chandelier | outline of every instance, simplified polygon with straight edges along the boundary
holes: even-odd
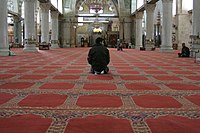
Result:
[[[85,4],[88,5],[89,8],[95,10],[96,14],[97,13],[101,10],[102,10],[105,4],[106,4],[106,0],[85,0]]]

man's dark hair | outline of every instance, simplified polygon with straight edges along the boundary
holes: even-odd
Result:
[[[101,44],[101,43],[103,39],[100,37],[99,36],[96,40],[96,44]]]

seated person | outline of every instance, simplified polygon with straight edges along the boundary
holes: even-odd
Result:
[[[88,57],[87,59],[89,64],[91,65],[91,72],[94,74],[104,74],[108,73],[109,69],[107,66],[109,64],[110,60],[109,50],[105,47],[102,44],[102,38],[98,37],[96,40],[96,44],[89,50]]]
[[[189,48],[185,46],[185,43],[182,43],[182,49],[181,53],[178,53],[178,56],[181,57],[189,57],[190,56],[190,52]]]

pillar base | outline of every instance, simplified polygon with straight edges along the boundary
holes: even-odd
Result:
[[[0,49],[0,56],[9,56],[10,55],[10,51],[7,47],[7,49]]]
[[[76,47],[74,43],[73,45],[72,43],[71,48],[75,48]]]
[[[200,51],[199,53],[200,47],[200,39],[199,35],[191,35],[190,37],[192,41],[192,43],[191,41],[192,47],[191,56],[193,57],[200,58]]]
[[[147,51],[152,51],[153,49],[154,47],[155,49],[155,43],[152,41],[146,40],[146,44],[145,49]]]
[[[59,40],[51,40],[51,48],[60,48],[58,44],[59,44],[58,41]]]
[[[163,52],[173,52],[173,48],[169,46],[161,46],[160,51]]]
[[[63,48],[70,48],[70,44],[68,43],[64,44],[63,43]]]
[[[141,50],[139,49],[143,46],[137,45],[136,44],[135,49]]]
[[[37,40],[31,39],[25,39],[24,42],[25,40],[25,45],[23,51],[26,52],[38,52],[37,48],[36,47],[36,43],[35,45],[36,41]]]

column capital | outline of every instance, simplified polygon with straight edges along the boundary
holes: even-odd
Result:
[[[19,16],[14,16],[16,15],[13,16],[14,22],[19,22]]]
[[[163,3],[171,3],[169,2],[173,3],[173,0],[162,0]]]
[[[126,22],[125,21],[125,19],[126,18],[123,17],[119,18],[119,22],[122,23]]]
[[[143,18],[143,14],[145,13],[141,12],[137,12],[136,15],[136,19],[142,19]]]
[[[51,4],[49,3],[40,3],[40,7],[42,12],[49,12],[49,10],[51,6]]]
[[[58,15],[59,15],[58,11],[51,11],[51,18],[54,19],[58,19]]]
[[[24,0],[24,2],[32,2],[33,3],[37,1],[35,0]]]
[[[146,3],[145,8],[147,12],[154,12],[156,5],[157,4],[147,4]]]

